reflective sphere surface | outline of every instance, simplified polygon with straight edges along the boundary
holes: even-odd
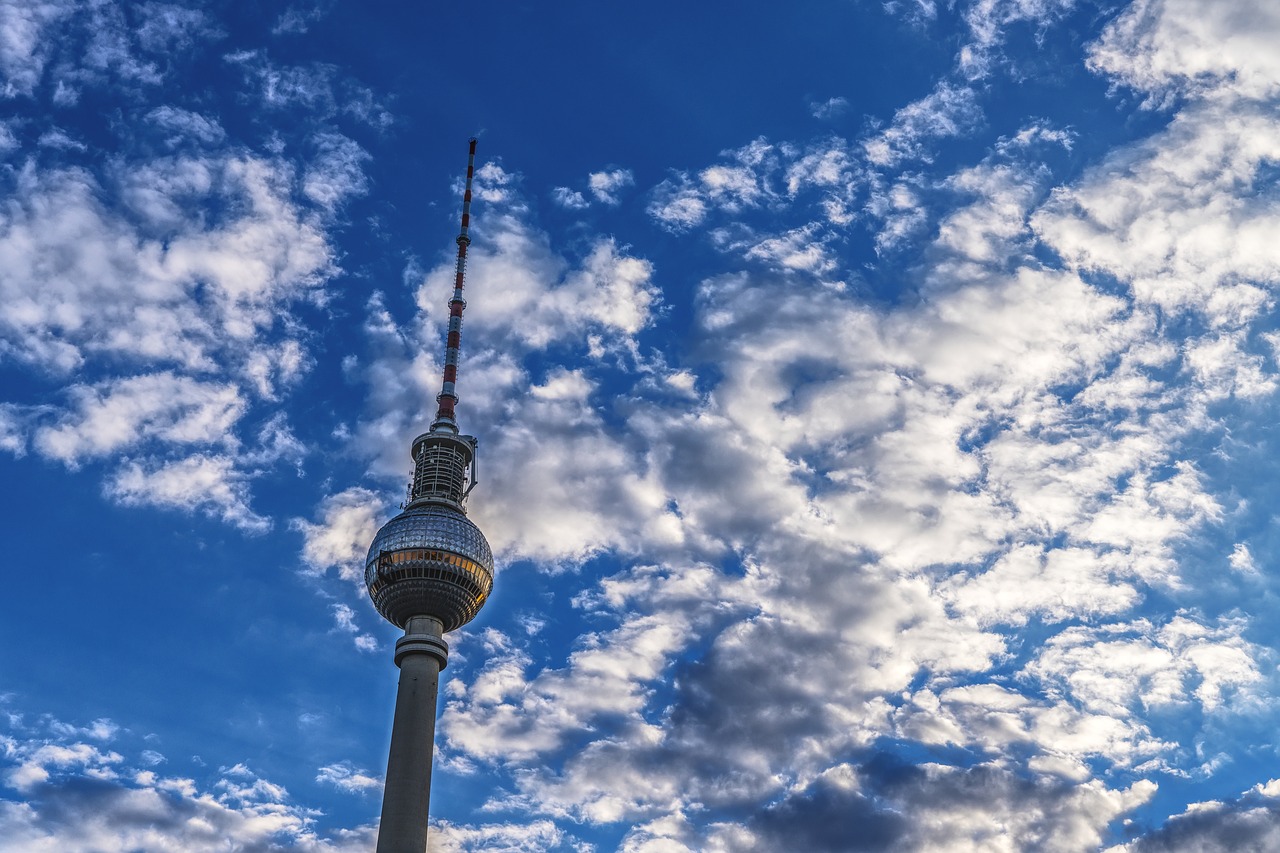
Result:
[[[374,605],[385,618],[403,628],[410,617],[419,615],[432,616],[441,620],[445,631],[456,629],[473,618],[489,595],[493,581],[493,557],[487,541],[481,532],[465,515],[453,508],[439,505],[421,505],[407,509],[384,525],[373,540],[366,561],[365,582]]]

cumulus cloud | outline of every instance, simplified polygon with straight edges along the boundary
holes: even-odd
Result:
[[[1108,822],[1148,800],[1155,791],[1150,784],[1137,784],[1122,792],[1108,791],[1099,784],[1074,785],[1030,781],[992,764],[963,769],[934,765],[915,767],[901,765],[888,756],[879,756],[857,768],[840,766],[749,820],[745,838],[734,839],[727,847],[734,850],[790,844],[817,851],[867,850],[902,851],[910,850],[1005,851],[1032,849],[1063,852],[1097,848]],[[974,810],[974,801],[982,801],[983,809]]]
[[[228,848],[271,850],[284,849],[322,853],[354,853],[372,846],[375,829],[369,826],[322,836],[313,829],[314,813],[292,799],[287,791],[240,764],[222,770],[212,785],[203,786],[188,778],[163,776],[150,769],[140,769],[126,756],[67,738],[52,742],[36,738],[10,737],[0,761],[10,766],[5,780],[23,794],[24,800],[0,799],[0,847],[16,850],[89,850],[122,849],[205,853]],[[341,764],[330,775],[349,783],[364,778],[354,772],[344,774]],[[155,765],[144,757],[143,765]]]
[[[297,162],[255,151],[230,136],[207,97],[196,110],[184,101],[158,103],[149,92],[182,57],[195,55],[221,35],[200,10],[148,3],[128,13],[109,2],[82,6],[51,3],[0,5],[0,68],[16,67],[5,84],[9,97],[31,95],[43,86],[54,102],[65,106],[93,87],[124,86],[138,102],[140,121],[111,127],[117,143],[110,158],[52,127],[32,141],[8,133],[15,147],[35,142],[29,157],[5,173],[0,219],[0,358],[26,368],[50,384],[45,402],[3,401],[2,447],[17,455],[30,451],[75,467],[92,460],[112,460],[103,492],[122,503],[158,505],[203,512],[250,531],[265,530],[269,522],[250,508],[250,480],[281,460],[299,464],[307,451],[280,412],[270,410],[313,364],[296,311],[305,303],[324,302],[323,285],[337,270],[326,230],[344,201],[364,191],[367,154],[356,142],[321,122],[338,110],[368,117],[369,100],[337,71],[321,75],[330,95],[318,97],[320,122],[301,122],[306,146]],[[267,62],[244,56],[238,62],[270,76]],[[50,66],[50,46],[55,40],[70,52]]]
[[[640,724],[639,712],[645,704],[644,684],[657,678],[671,654],[681,646],[688,629],[677,619],[648,616],[631,620],[605,635],[588,635],[579,639],[583,647],[572,653],[566,670],[545,672],[528,682],[523,675],[531,660],[510,639],[491,631],[485,638],[490,655],[482,671],[457,700],[449,703],[440,721],[451,745],[474,757],[517,761],[559,748],[567,734],[587,729],[601,716],[630,717]]]
[[[33,438],[34,447],[44,455],[74,466],[86,458],[113,453],[145,440],[154,439],[173,444],[215,445],[236,443],[231,430],[244,411],[245,405],[236,387],[228,384],[210,384],[165,372],[131,377],[102,384],[95,388],[73,386],[67,390],[72,402],[60,423],[38,429]]]
[[[652,281],[652,264],[632,255],[610,238],[597,238],[575,266],[552,250],[546,234],[530,226],[523,218],[524,206],[512,185],[513,177],[491,163],[477,170],[476,196],[492,204],[483,223],[477,222],[478,235],[469,255],[468,290],[486,296],[468,309],[468,344],[484,346],[492,340],[507,339],[522,349],[547,347],[554,341],[574,341],[583,344],[590,333],[631,338],[649,323],[659,295]],[[417,290],[417,301],[433,333],[443,328],[448,293],[452,290],[453,263],[444,261],[433,267]],[[472,338],[477,332],[485,338]]]
[[[1175,96],[1201,96],[1219,93],[1258,99],[1271,96],[1280,90],[1280,61],[1269,47],[1280,34],[1280,12],[1272,4],[1235,0],[1139,0],[1128,5],[1090,48],[1090,67],[1144,94],[1152,106],[1168,103]]]
[[[1244,103],[1232,108],[1210,103],[1192,105],[1173,118],[1168,127],[1090,170],[1076,185],[1060,188],[1031,221],[1039,236],[1070,264],[1086,269],[1105,270],[1128,283],[1136,300],[1176,315],[1190,312],[1204,318],[1211,327],[1228,330],[1251,321],[1270,305],[1271,297],[1261,285],[1276,278],[1280,263],[1276,246],[1267,236],[1276,225],[1272,189],[1256,185],[1257,178],[1280,154],[1280,127],[1269,110]],[[1215,362],[1239,347],[1230,346],[1211,358]]]
[[[23,793],[29,793],[38,786],[48,782],[54,772],[74,771],[78,775],[101,779],[116,779],[116,773],[112,766],[122,762],[122,756],[112,751],[103,751],[92,745],[81,743],[74,743],[67,745],[47,743],[21,752],[21,762],[6,775],[8,784]]]
[[[0,403],[0,449],[10,453],[17,457],[24,456],[27,450],[27,440],[26,435],[29,431],[25,424],[26,418],[21,408],[7,403]]]
[[[1280,783],[1273,779],[1258,785],[1231,801],[1209,801],[1190,804],[1183,813],[1174,816],[1163,826],[1138,840],[1108,849],[1108,853],[1189,853],[1194,850],[1203,853],[1225,853],[1236,850],[1267,850],[1280,843],[1280,803],[1276,800],[1280,792]]]
[[[894,181],[891,185],[872,188],[864,210],[881,223],[875,235],[876,249],[882,252],[902,245],[921,232],[928,221],[928,213],[920,195],[918,175]]]
[[[699,189],[686,174],[680,174],[676,178],[665,181],[656,189],[654,198],[647,209],[650,216],[670,230],[677,231],[687,230],[702,223],[707,215],[709,206]]]
[[[322,853],[357,853],[374,847],[376,824],[324,831],[317,829],[318,812],[293,796],[288,790],[242,762],[220,768],[202,780],[156,772],[163,758],[149,749],[136,756],[83,740],[112,740],[117,727],[105,719],[80,727],[44,717],[44,731],[10,725],[10,734],[0,735],[0,780],[21,798],[0,794],[0,848],[7,850],[132,850],[212,853],[228,849]],[[432,850],[553,851],[579,842],[547,819],[470,825],[441,822],[431,826]],[[315,781],[350,794],[374,796],[382,781],[348,761],[338,761],[317,769]]]
[[[122,217],[101,205],[99,181],[81,170],[21,170],[0,219],[0,255],[7,268],[0,285],[7,309],[0,318],[0,351],[50,370],[69,371],[95,355],[115,355],[208,370],[215,356],[250,347],[253,337],[275,324],[274,308],[306,294],[331,272],[331,253],[320,230],[279,191],[280,164],[233,158],[163,160],[121,176],[118,190],[130,203],[136,218]],[[223,194],[245,213],[207,231],[178,212],[191,203]]]
[[[311,569],[322,573],[334,567],[342,579],[362,585],[364,580],[364,557],[387,509],[385,502],[375,492],[359,487],[353,487],[325,498],[319,509],[320,520],[314,523],[301,519],[293,519],[290,527],[301,532],[304,538],[302,558]]]
[[[1069,691],[1082,708],[1124,716],[1170,704],[1197,701],[1205,712],[1221,711],[1228,696],[1262,682],[1257,659],[1261,654],[1242,638],[1244,624],[1237,618],[1212,628],[1181,613],[1159,627],[1145,620],[1131,624],[1112,624],[1099,628],[1070,627],[1050,640],[1026,672]]]

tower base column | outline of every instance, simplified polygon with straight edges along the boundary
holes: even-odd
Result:
[[[376,853],[425,853],[427,839],[427,825],[434,733],[436,720],[439,672],[447,665],[448,646],[443,637],[443,623],[432,617],[416,616],[409,619],[405,635],[396,644],[395,660],[400,673]]]

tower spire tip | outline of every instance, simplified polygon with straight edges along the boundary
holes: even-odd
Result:
[[[454,291],[449,303],[450,313],[442,389],[437,398],[438,410],[430,431],[459,432],[454,411],[458,399],[455,391],[463,310],[466,304],[463,294],[467,249],[470,243],[469,226],[475,153],[477,139],[473,136],[469,142],[469,151],[459,235],[456,240],[458,248]]]

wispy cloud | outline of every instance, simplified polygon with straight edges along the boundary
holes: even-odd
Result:
[[[348,793],[362,793],[381,788],[383,784],[381,780],[370,775],[365,771],[357,769],[349,762],[341,762],[320,767],[315,781],[331,785]]]
[[[810,111],[814,117],[821,120],[833,119],[842,115],[849,109],[849,102],[845,97],[836,96],[823,101],[810,101]]]
[[[197,454],[173,461],[149,459],[140,461],[130,460],[120,465],[105,486],[105,493],[125,505],[146,505],[174,508],[190,511],[201,510],[249,532],[262,533],[272,528],[271,521],[250,509],[249,476],[238,467],[235,459],[225,455]]]
[[[634,184],[634,178],[630,170],[622,169],[594,172],[588,176],[588,187],[596,199],[604,204],[615,205],[621,203],[617,193],[623,189]]]

